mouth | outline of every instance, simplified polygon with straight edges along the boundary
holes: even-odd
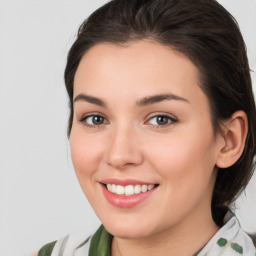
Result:
[[[110,180],[105,180],[100,182],[100,184],[103,190],[103,193],[108,202],[112,204],[114,206],[120,208],[130,208],[134,207],[139,204],[140,204],[148,198],[151,198],[151,196],[157,189],[159,185],[160,184],[151,184],[149,183],[143,184],[144,182],[132,180],[127,180],[123,181],[112,179],[108,179]]]
[[[141,184],[131,185],[126,185],[126,186],[114,184],[103,184],[106,188],[109,191],[114,194],[122,196],[131,196],[137,194],[144,193],[153,189],[159,185],[157,184],[152,184],[148,185],[144,184],[140,185]]]

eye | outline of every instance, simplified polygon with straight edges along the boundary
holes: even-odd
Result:
[[[80,119],[80,123],[81,122],[85,125],[91,127],[95,126],[93,127],[99,126],[105,123],[107,123],[107,120],[103,117],[99,115],[88,115],[90,116],[85,116]]]
[[[152,117],[148,120],[147,124],[148,123],[154,126],[167,126],[172,124],[178,121],[172,117],[171,117],[167,115],[157,115]]]

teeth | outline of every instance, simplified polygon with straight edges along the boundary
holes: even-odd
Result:
[[[111,193],[112,191],[112,185],[111,184],[107,184],[107,188]]]
[[[150,185],[129,185],[125,186],[113,184],[106,184],[107,189],[111,192],[118,195],[122,195],[129,196],[135,194],[143,193],[152,189],[156,186],[152,184]]]
[[[147,185],[142,185],[142,190],[141,188],[142,192],[146,192],[147,190]]]
[[[114,184],[111,185],[109,184],[111,186],[111,190],[110,190],[112,193],[116,193],[116,185]]]
[[[117,185],[116,188],[116,194],[121,195],[123,195],[125,190],[125,187],[120,185]]]
[[[141,193],[141,186],[139,185],[135,185],[134,190],[135,195],[136,194]]]
[[[153,185],[148,185],[147,188],[149,190],[153,189],[155,185],[151,184]]]
[[[134,193],[134,189],[132,185],[127,185],[129,186],[125,186],[124,190],[124,194],[127,196],[135,194]]]

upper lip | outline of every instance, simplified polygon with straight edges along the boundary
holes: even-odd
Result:
[[[148,182],[139,180],[131,179],[124,179],[122,180],[114,178],[110,178],[106,179],[100,180],[100,183],[105,184],[113,184],[125,186],[130,185],[154,185],[157,183]]]

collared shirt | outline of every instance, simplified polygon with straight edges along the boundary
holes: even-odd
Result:
[[[229,212],[225,217],[224,221],[224,225],[210,240],[205,246],[192,256],[256,256],[256,250],[251,239],[241,228],[239,222],[235,216]],[[67,236],[55,242],[45,245],[39,252],[39,256],[111,256],[111,247],[113,236],[101,225],[94,235],[90,236],[84,241],[79,236],[75,234]]]

